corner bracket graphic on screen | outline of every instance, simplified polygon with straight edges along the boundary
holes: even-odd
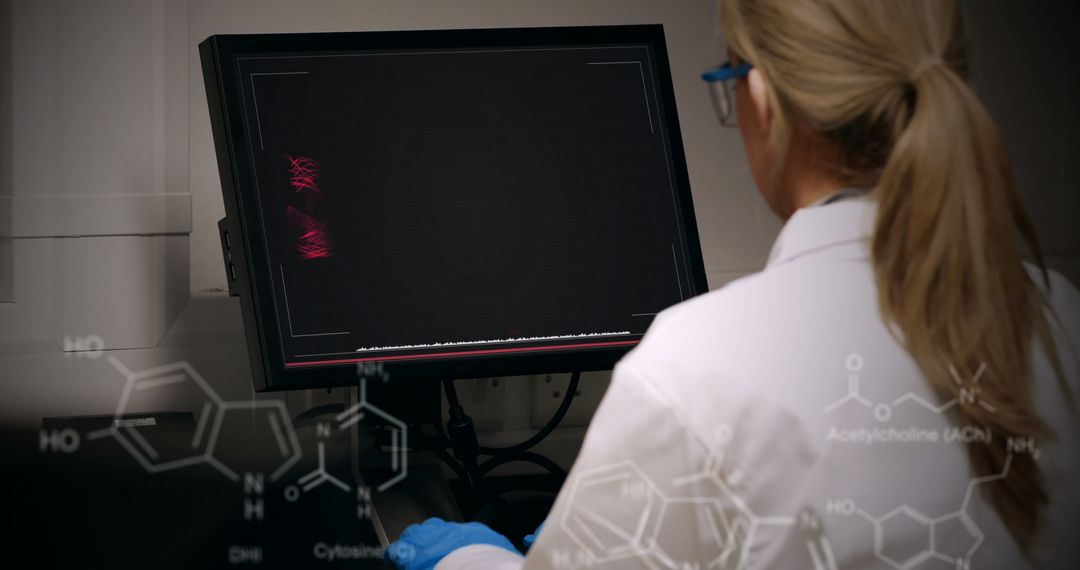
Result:
[[[641,339],[656,313],[707,289],[661,25],[592,27],[212,36],[199,45],[227,216],[223,223],[230,287],[239,293],[253,372],[260,390],[355,383],[354,363],[381,362],[394,378],[469,377],[609,368]]]

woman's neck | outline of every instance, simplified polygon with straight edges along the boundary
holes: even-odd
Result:
[[[848,186],[847,182],[839,177],[833,169],[829,168],[829,160],[824,154],[825,145],[808,137],[803,129],[798,129],[794,135],[781,179],[779,180],[780,216],[785,221],[799,209],[809,206]]]

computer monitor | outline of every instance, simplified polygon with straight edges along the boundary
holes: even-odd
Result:
[[[200,44],[200,50],[226,213],[222,231],[230,288],[239,294],[256,388],[267,390],[355,384],[357,363],[376,363],[393,379],[478,377],[608,369],[640,340],[657,312],[707,289],[678,122],[662,25],[594,27],[237,35],[213,35]]]

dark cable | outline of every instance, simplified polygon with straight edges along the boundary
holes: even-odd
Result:
[[[460,462],[465,471],[472,475],[477,466],[477,458],[479,454],[479,444],[473,421],[465,412],[459,401],[452,379],[445,379],[443,384],[449,406],[448,413],[449,417],[446,426],[446,432],[450,442],[454,457]],[[467,480],[471,488],[479,477],[470,476]]]
[[[470,486],[471,477],[462,465],[443,449],[441,449],[435,446],[421,448],[436,456],[441,461],[456,473],[463,483]]]
[[[478,478],[486,475],[494,469],[502,465],[514,462],[530,462],[543,468],[553,475],[565,479],[567,473],[552,460],[542,455],[532,452],[524,451],[515,453],[511,455],[501,455],[487,460],[476,469],[476,474]]]
[[[495,447],[479,446],[478,452],[486,455],[503,456],[523,452],[533,447],[549,435],[555,429],[565,416],[577,391],[581,375],[581,371],[574,371],[571,376],[570,382],[559,407],[546,425],[525,441],[511,446],[501,448]]]
[[[561,480],[565,480],[566,472],[558,465],[547,457],[528,451],[554,431],[567,413],[579,386],[581,371],[574,371],[571,376],[566,392],[560,405],[552,417],[540,430],[524,441],[504,448],[480,446],[472,419],[466,413],[460,403],[453,380],[447,379],[442,381],[449,408],[444,442],[448,443],[459,466],[455,470],[467,485],[472,489],[477,490],[479,481],[492,470],[502,465],[513,462],[527,462],[539,466]],[[478,457],[480,453],[493,456],[482,464],[478,464]],[[443,451],[443,461],[451,458]]]
[[[444,379],[443,384],[444,390],[450,407],[452,408],[456,407],[461,408],[455,386],[452,379]]]
[[[329,414],[340,413],[345,410],[344,404],[338,403],[332,404],[325,404],[313,407],[300,413],[293,418],[293,422],[299,422]]]

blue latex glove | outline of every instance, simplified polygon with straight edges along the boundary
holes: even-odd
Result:
[[[430,518],[422,523],[411,525],[406,528],[399,539],[387,547],[383,557],[401,570],[432,570],[441,559],[458,548],[475,544],[488,544],[503,548],[514,553],[519,553],[507,538],[497,533],[481,523],[451,523],[438,518]]]
[[[531,548],[535,542],[538,538],[546,523],[544,520],[537,528],[534,533],[524,536],[523,542],[526,548],[527,549]]]

